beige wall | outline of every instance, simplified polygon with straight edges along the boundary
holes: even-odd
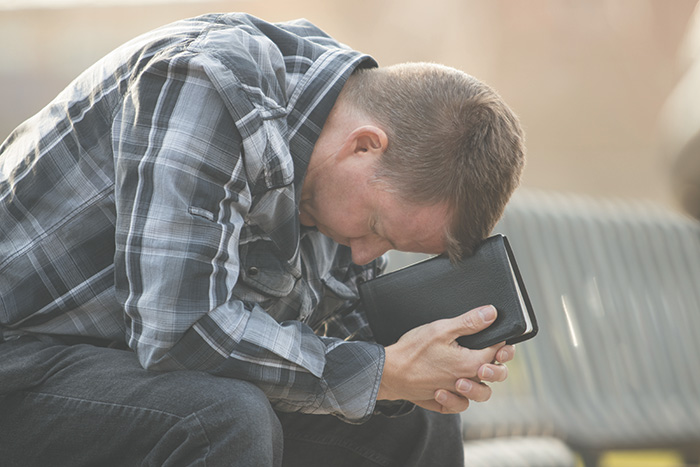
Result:
[[[662,104],[682,72],[674,57],[696,0],[524,0],[247,0],[147,6],[0,11],[0,139],[47,102],[79,72],[109,50],[137,34],[170,21],[211,11],[245,11],[272,21],[307,17],[343,42],[375,56],[383,64],[418,60],[437,61],[463,69],[494,86],[520,115],[528,134],[529,162],[524,181],[524,187],[622,197],[642,198],[674,206],[665,160],[658,150],[657,120]]]

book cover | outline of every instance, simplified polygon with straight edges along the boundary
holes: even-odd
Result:
[[[436,256],[381,276],[361,284],[359,288],[360,296],[371,328],[377,342],[383,345],[389,345],[395,342],[408,330],[435,320],[454,317],[481,306],[492,304],[497,310],[498,314],[496,321],[479,333],[458,338],[458,344],[471,349],[481,349],[503,341],[512,344],[533,338],[538,330],[538,325],[511,248],[506,237],[499,233],[483,241],[475,250],[474,254],[454,264],[445,256]]]

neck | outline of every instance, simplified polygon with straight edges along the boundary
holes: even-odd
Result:
[[[309,162],[305,179],[303,183],[301,201],[313,198],[314,186],[318,173],[334,163],[338,154],[347,142],[347,138],[354,128],[364,123],[358,112],[355,111],[339,97],[332,109],[313,148]]]

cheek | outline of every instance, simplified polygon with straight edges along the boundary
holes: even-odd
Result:
[[[344,210],[336,209],[327,216],[328,222],[327,227],[332,230],[336,234],[345,238],[356,238],[361,237],[367,234],[368,227],[368,223],[362,221],[360,217],[350,210]]]
[[[366,214],[366,209],[364,205],[358,201],[358,194],[351,189],[340,191],[343,187],[338,184],[338,191],[324,193],[323,202],[318,205],[318,212],[317,221],[338,234],[348,238],[361,236],[366,234],[369,227],[369,219]]]
[[[355,230],[353,226],[353,220],[351,216],[347,214],[336,211],[333,215],[329,216],[329,222],[328,227],[336,233],[341,235],[345,237],[352,237],[356,235]]]

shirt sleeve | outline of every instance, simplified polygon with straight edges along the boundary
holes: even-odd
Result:
[[[263,389],[278,410],[332,414],[354,422],[366,419],[373,411],[384,362],[384,347],[368,342],[352,342],[316,336],[309,327],[297,321],[278,323],[254,303],[244,303],[232,296],[239,274],[240,260],[238,253],[240,233],[253,201],[241,152],[241,135],[197,56],[182,50],[163,54],[142,68],[132,82],[112,127],[116,175],[115,195],[117,211],[115,269],[116,295],[124,307],[128,342],[144,367],[159,370],[195,369],[253,382]]]
[[[348,341],[375,341],[361,302],[356,299],[348,301],[341,307],[341,311],[332,314],[314,326],[317,334],[338,337]],[[388,264],[388,256],[383,256],[365,266],[360,266],[352,264],[347,269],[343,281],[350,289],[355,289],[359,283],[372,279],[384,273]],[[408,401],[403,400],[391,401],[383,400],[376,402],[374,413],[390,417],[402,416],[414,410],[416,405]]]

